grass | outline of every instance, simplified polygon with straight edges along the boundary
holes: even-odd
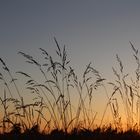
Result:
[[[112,127],[108,127],[103,129],[99,128],[97,128],[92,131],[87,129],[82,129],[78,131],[74,129],[71,133],[67,133],[61,130],[56,129],[52,131],[48,134],[40,133],[36,128],[29,131],[27,129],[27,131],[23,133],[17,132],[17,130],[13,130],[13,131],[9,133],[5,133],[0,135],[0,139],[30,139],[30,138],[34,140],[37,139],[45,140],[46,139],[53,140],[57,139],[58,140],[74,140],[78,139],[85,140],[83,139],[94,140],[99,140],[103,139],[107,140],[111,139],[118,140],[116,139],[125,140],[129,140],[133,139],[138,140],[140,137],[139,133],[136,131],[132,130],[128,130],[125,132],[117,132],[117,130],[115,129],[110,128]]]
[[[52,57],[44,48],[40,48],[41,56],[44,59],[40,62],[32,56],[26,53],[20,51],[19,55],[23,56],[28,64],[37,68],[43,78],[42,83],[33,75],[23,71],[17,71],[15,76],[6,64],[4,60],[0,57],[1,67],[0,78],[3,89],[3,94],[0,98],[2,111],[2,117],[0,123],[1,130],[0,139],[16,139],[14,138],[22,139],[26,139],[30,138],[35,139],[106,139],[139,139],[140,137],[139,133],[140,125],[139,87],[140,73],[140,62],[138,49],[135,48],[131,42],[130,43],[136,64],[135,77],[133,77],[124,71],[124,66],[118,54],[116,56],[117,64],[117,68],[111,67],[114,74],[115,80],[110,82],[100,74],[100,73],[90,62],[86,67],[81,77],[78,77],[73,68],[67,55],[66,47],[61,47],[55,37],[54,41],[56,45],[56,58]],[[100,88],[104,89],[107,98],[107,102],[100,122],[97,126],[95,122],[98,112],[93,111],[94,104],[93,99],[94,95]],[[25,91],[29,92],[33,98],[31,103],[27,103],[18,85],[18,81],[17,76],[21,76],[25,81]],[[109,122],[108,124],[104,124],[104,119],[109,107],[114,122]],[[119,108],[123,107],[125,111],[126,125],[125,132],[122,124],[122,117]],[[77,98],[77,105],[73,105],[73,97],[74,93]],[[110,94],[107,90],[106,83],[112,90]]]

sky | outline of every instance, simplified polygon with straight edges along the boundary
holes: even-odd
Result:
[[[105,0],[107,1],[99,0],[75,0],[68,1],[62,0],[57,1],[55,0],[34,0],[26,1],[28,0],[21,1],[15,0],[11,1],[5,0],[0,0],[0,17],[1,21],[0,26],[0,56],[6,59],[10,63],[18,65],[21,64],[20,58],[17,52],[20,51],[30,52],[31,54],[38,53],[38,48],[41,47],[51,51],[55,50],[55,44],[52,38],[55,36],[61,45],[66,45],[68,49],[71,60],[75,66],[78,70],[85,65],[91,61],[100,69],[104,71],[105,75],[109,71],[114,62],[114,57],[117,52],[122,59],[129,57],[130,46],[129,41],[132,41],[136,47],[139,47],[140,21],[139,15],[140,11],[139,7],[140,3],[138,0],[116,0]]]
[[[95,67],[106,77],[112,78],[112,66],[116,65],[115,54],[119,54],[122,59],[126,65],[126,70],[130,72],[133,67],[133,63],[131,49],[129,42],[130,40],[138,49],[140,45],[140,0],[71,0],[4,0],[0,0],[0,57],[4,59],[13,71],[16,71],[17,69],[22,70],[32,71],[32,73],[35,73],[34,69],[32,69],[26,65],[25,66],[24,60],[17,52],[22,51],[28,53],[38,57],[40,56],[38,48],[43,48],[55,56],[54,52],[56,48],[53,38],[54,36],[62,46],[65,44],[67,48],[70,59],[72,64],[75,68],[77,73],[80,74],[85,67],[91,61]]]

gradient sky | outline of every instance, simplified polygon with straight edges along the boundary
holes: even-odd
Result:
[[[23,51],[34,55],[39,57],[40,55],[38,49],[41,47],[47,50],[52,54],[55,49],[55,44],[52,38],[55,36],[60,44],[65,44],[67,47],[69,56],[71,59],[72,64],[76,68],[77,73],[81,73],[81,70],[84,70],[86,64],[91,61],[102,74],[111,78],[111,67],[116,65],[115,58],[115,54],[118,53],[126,65],[126,69],[129,71],[133,67],[131,57],[131,51],[129,41],[132,41],[138,49],[140,45],[140,0],[0,0],[0,55],[8,64],[12,69],[14,71],[18,69],[29,70],[30,68],[24,66],[24,59],[16,53],[19,51]],[[34,70],[31,71],[34,73]]]
[[[129,41],[132,41],[138,48],[140,43],[140,1],[138,0],[95,0],[72,0],[68,1],[64,0],[25,0],[21,1],[17,0],[0,0],[0,56],[7,59],[8,62],[17,65],[21,63],[17,52],[21,50],[26,52],[30,52],[31,54],[38,53],[38,48],[42,47],[48,50],[55,50],[55,45],[53,40],[54,35],[61,44],[65,44],[68,48],[70,55],[74,64],[78,69],[82,67],[86,64],[91,61],[100,69],[104,71],[105,73],[109,71],[114,61],[114,57],[116,53],[120,53],[120,57],[131,57],[129,55],[130,48]]]

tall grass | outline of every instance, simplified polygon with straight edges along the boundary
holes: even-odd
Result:
[[[139,93],[140,67],[139,53],[138,49],[135,48],[131,42],[130,43],[133,52],[133,56],[135,60],[136,64],[136,69],[134,70],[135,78],[134,75],[129,74],[124,71],[124,67],[123,63],[118,54],[116,55],[116,59],[118,64],[118,68],[116,68],[112,67],[113,72],[115,77],[115,81],[109,83],[113,88],[114,90],[109,100],[109,102],[111,105],[113,111],[114,117],[114,123],[116,128],[118,128],[122,127],[122,120],[121,122],[122,116],[120,115],[119,108],[123,108],[124,110],[126,123],[127,129],[135,129],[139,131],[139,118],[140,114],[139,109],[140,106],[139,105],[140,98]],[[122,104],[118,104],[119,101],[117,100],[121,99],[122,100]],[[116,94],[120,96],[120,98],[114,96],[116,95]]]
[[[45,49],[41,48],[39,49],[45,61],[43,64],[39,62],[32,56],[28,54],[23,52],[18,53],[23,56],[30,65],[35,65],[39,70],[44,79],[41,84],[34,76],[23,71],[17,71],[16,74],[22,75],[26,80],[26,90],[28,90],[36,96],[35,100],[33,100],[33,103],[27,104],[25,102],[24,95],[21,95],[20,91],[16,83],[17,79],[13,77],[11,72],[4,61],[0,59],[4,70],[11,80],[19,98],[15,99],[15,93],[12,93],[11,88],[8,84],[4,78],[3,74],[1,72],[0,78],[3,82],[7,90],[5,90],[4,95],[4,99],[1,98],[2,105],[4,110],[3,123],[3,128],[5,128],[6,123],[10,124],[14,127],[17,123],[21,128],[24,132],[25,130],[30,129],[35,126],[40,126],[42,121],[45,121],[44,131],[47,128],[62,130],[66,132],[76,128],[84,127],[85,128],[90,128],[93,126],[96,115],[96,112],[92,117],[91,114],[92,110],[91,104],[94,90],[98,90],[97,89],[105,79],[101,77],[99,72],[89,63],[86,68],[82,75],[82,80],[80,81],[74,70],[70,64],[70,61],[67,56],[66,47],[60,47],[55,37],[54,39],[56,46],[56,53],[57,59],[53,58]],[[7,114],[9,106],[6,105],[9,104],[13,104],[14,110],[9,117]],[[72,97],[74,93],[78,101],[77,106],[75,106]],[[9,93],[10,97],[6,99],[6,95]],[[11,119],[14,118],[14,121]],[[43,113],[46,112],[46,114]]]
[[[134,129],[139,131],[140,121],[140,98],[139,91],[140,69],[139,51],[135,48],[131,42],[130,43],[136,63],[135,78],[130,75],[124,71],[124,65],[118,54],[116,58],[118,64],[118,68],[112,67],[113,73],[116,79],[112,82],[108,82],[108,80],[101,76],[100,72],[94,68],[90,62],[86,67],[80,78],[77,75],[74,69],[71,65],[71,63],[67,55],[66,47],[61,47],[55,37],[54,40],[56,47],[56,57],[51,56],[48,51],[42,48],[39,48],[41,54],[41,58],[44,58],[41,62],[37,59],[27,53],[20,51],[18,54],[24,57],[26,61],[29,65],[34,65],[39,71],[39,75],[43,78],[41,83],[32,73],[30,74],[24,71],[17,71],[15,75],[23,77],[25,80],[25,90],[31,93],[32,97],[34,97],[30,103],[27,103],[23,93],[20,91],[20,87],[18,85],[18,79],[14,77],[12,71],[8,67],[5,62],[1,57],[0,60],[2,68],[0,74],[1,85],[3,83],[3,94],[0,98],[2,110],[3,110],[2,117],[0,124],[3,133],[10,131],[13,132],[27,132],[28,130],[32,131],[53,132],[52,129],[60,131],[62,130],[65,132],[74,132],[78,130],[83,129],[90,130],[94,128],[97,112],[93,112],[94,103],[92,99],[96,91],[101,87],[103,88],[108,100],[106,104],[104,112],[100,122],[99,127],[104,129],[104,119],[109,106],[113,120],[112,128],[122,131],[122,117],[119,109],[123,106],[125,113],[127,129]],[[110,85],[114,88],[110,94],[107,90],[106,84]],[[41,125],[43,128],[39,129]],[[13,93],[13,88],[15,89]],[[121,103],[119,101],[121,98]],[[76,100],[76,102],[72,100]]]

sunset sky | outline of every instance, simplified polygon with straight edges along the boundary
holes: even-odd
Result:
[[[38,58],[40,57],[40,52],[37,48],[42,48],[46,49],[49,53],[55,56],[54,52],[56,48],[53,38],[54,36],[62,46],[65,44],[67,48],[68,52],[68,56],[71,60],[71,63],[75,69],[79,76],[85,68],[86,64],[92,62],[95,67],[102,73],[105,78],[112,80],[112,66],[116,66],[115,56],[116,52],[124,62],[126,66],[126,70],[129,74],[135,65],[131,64],[134,62],[132,58],[131,47],[128,41],[131,41],[138,49],[140,46],[140,0],[0,0],[0,57],[4,59],[13,72],[19,70],[27,71],[31,72],[37,76],[37,72],[26,64],[25,63],[23,57],[16,53],[20,51],[28,53]],[[97,98],[104,100],[104,96],[99,95]],[[99,101],[98,104],[102,104]]]

